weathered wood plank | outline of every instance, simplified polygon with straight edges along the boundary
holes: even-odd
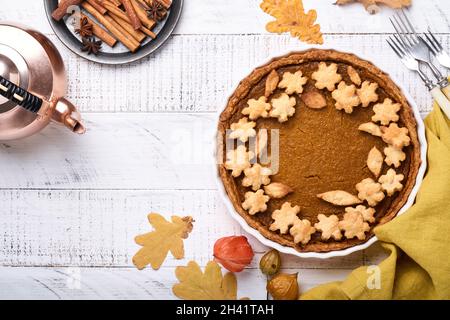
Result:
[[[306,46],[297,40],[285,35],[276,35],[244,30],[235,32],[222,23],[216,22],[217,27],[221,34],[199,34],[201,30],[187,32],[173,36],[161,51],[139,62],[122,66],[105,66],[85,61],[71,52],[50,32],[50,37],[63,55],[68,71],[69,90],[68,97],[84,112],[191,112],[204,111],[209,112],[222,109],[227,96],[240,79],[261,63],[271,57],[293,50],[302,50]],[[325,45],[341,50],[354,52],[374,62],[405,84],[423,110],[429,110],[430,96],[417,76],[406,70],[385,42],[386,35],[380,34],[340,34],[339,30],[349,25],[346,15],[337,13],[345,9],[338,9],[325,1],[315,2],[321,6],[330,6],[336,14],[326,13],[327,20],[336,25],[331,34],[325,36]],[[257,4],[254,0],[239,1],[239,7],[247,8],[247,11],[229,14],[229,9],[235,7],[231,2],[191,0],[186,6],[186,28],[197,25],[214,33],[210,27],[204,28],[210,18],[227,20],[232,26],[246,27],[252,24],[241,23],[241,20],[249,21],[252,12],[258,12]],[[0,12],[0,20],[3,14],[8,14],[7,20],[16,20],[25,23],[41,23],[48,24],[43,17],[42,4],[38,1],[27,1],[27,5],[22,5],[23,10],[16,10],[17,3],[7,2],[5,9]],[[377,20],[381,16],[368,16],[359,5],[351,5],[348,9],[353,15],[362,14],[365,26],[355,27],[354,33],[374,27],[389,25]],[[441,17],[450,7],[439,5],[437,1],[416,1],[418,8],[430,13],[437,10]],[[450,34],[439,35],[445,47],[450,47]],[[210,10],[211,14],[199,14],[198,10]],[[338,17],[347,21],[338,23],[332,21]],[[261,17],[250,21],[261,22]],[[179,30],[186,29],[182,25]],[[441,22],[439,26],[446,25]]]
[[[83,137],[71,133],[63,127],[56,125],[49,126],[43,132],[28,139],[0,144],[0,188],[79,189],[206,189],[215,188],[214,175],[212,168],[212,144],[214,140],[214,114],[184,114],[180,115],[127,113],[105,114],[85,114],[86,125],[89,131]]]
[[[113,114],[89,113],[84,115],[88,132],[83,136],[76,136],[63,127],[54,124],[49,126],[42,132],[28,139],[0,144],[0,189],[44,189],[53,190],[70,189],[137,190],[212,189],[216,189],[215,171],[213,167],[213,148],[216,126],[216,115],[207,113],[180,114],[140,113],[117,113]]]
[[[186,33],[199,34],[203,33],[238,34],[265,33],[265,24],[274,19],[259,10],[259,5],[263,0],[241,0],[225,1],[215,0],[211,1],[197,0],[187,0],[184,13],[177,33]],[[393,31],[388,19],[395,11],[385,7],[376,15],[369,15],[361,5],[349,5],[344,7],[334,6],[335,0],[303,0],[305,10],[313,9],[317,10],[318,20],[324,33],[389,33]],[[416,28],[422,31],[429,25],[438,32],[450,32],[449,18],[450,8],[444,1],[436,0],[414,0],[409,12]]]
[[[272,18],[261,11],[259,7],[261,0],[231,0],[227,1],[215,0],[186,0],[180,23],[176,30],[176,34],[258,34],[265,33],[265,24]],[[323,32],[328,33],[390,33],[392,29],[388,22],[388,18],[392,15],[393,10],[383,7],[382,11],[375,15],[369,15],[361,5],[351,5],[343,7],[333,6],[334,0],[304,0],[305,9],[316,9]],[[414,0],[413,5],[409,11],[416,27],[423,32],[429,24],[437,32],[450,32],[450,25],[448,17],[450,16],[450,8],[444,0]],[[44,9],[41,1],[17,0],[15,1],[4,1],[0,15],[0,20],[17,21],[31,26],[47,33],[53,33],[44,15]]]
[[[272,57],[292,51],[305,49],[306,47],[288,36],[266,35],[188,35],[172,37],[163,50],[137,63],[121,66],[105,66],[85,61],[71,53],[52,37],[63,55],[68,71],[69,90],[68,97],[84,112],[212,112],[222,109],[228,96],[241,79],[250,73],[252,69],[263,63]],[[327,46],[344,51],[354,52],[367,59],[371,60],[405,85],[423,111],[429,111],[431,97],[416,74],[410,72],[403,66],[387,44],[385,35],[329,35],[326,42]],[[450,35],[440,36],[446,46],[450,47]]]
[[[0,299],[32,299],[47,300],[68,299],[72,300],[85,299],[93,300],[102,299],[157,299],[177,299],[170,290],[177,281],[174,272],[174,268],[164,268],[156,272],[147,270],[141,272],[131,268],[36,268],[11,267],[0,267]],[[259,271],[247,270],[237,275],[238,283],[238,297],[248,297],[254,300],[258,299],[266,300],[265,287],[266,281],[264,276]],[[298,272],[301,291],[303,292],[319,284],[342,279],[348,274],[350,270],[311,270],[298,268],[286,270],[288,272]]]
[[[216,191],[124,191],[120,190],[88,191],[12,191],[5,190],[0,192],[0,200],[2,204],[0,224],[1,243],[0,248],[0,265],[13,266],[84,266],[88,267],[131,266],[131,258],[139,248],[134,242],[134,236],[148,232],[152,229],[147,220],[147,214],[152,211],[160,213],[167,217],[173,214],[181,216],[190,215],[195,219],[194,231],[185,242],[186,250],[185,260],[175,260],[170,256],[163,266],[170,267],[184,264],[189,260],[195,260],[204,266],[212,257],[214,243],[220,237],[244,233],[236,222],[229,216]],[[357,267],[363,264],[363,252],[358,252],[351,255],[326,260],[316,259],[302,259],[293,256],[283,255],[283,268],[323,269],[348,269]],[[268,249],[252,237],[248,236],[256,254],[249,268],[257,270],[259,259]]]

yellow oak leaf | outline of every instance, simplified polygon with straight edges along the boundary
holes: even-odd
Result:
[[[335,4],[340,5],[348,4],[349,3],[358,2],[362,4],[369,13],[373,14],[379,12],[380,8],[379,10],[378,4],[383,4],[395,9],[398,9],[404,7],[410,6],[412,0],[337,0]]]
[[[182,259],[184,256],[184,250],[183,239],[187,239],[188,235],[192,230],[194,221],[192,217],[185,217],[171,216],[171,222],[167,221],[164,217],[156,213],[150,213],[148,216],[149,223],[154,227],[154,231],[136,237],[135,242],[142,247],[135,255],[133,258],[134,265],[140,270],[141,270],[151,263],[152,269],[158,270],[166,258],[169,251],[177,259]]]
[[[203,273],[199,265],[194,261],[190,261],[187,266],[180,266],[176,268],[175,273],[179,283],[175,284],[172,289],[173,292],[178,298],[188,300],[237,300],[237,281],[235,276],[233,273],[229,272],[223,275],[220,266],[214,261],[208,262]]]
[[[320,25],[315,23],[317,16],[317,12],[312,10],[305,12],[302,0],[263,0],[260,6],[263,11],[273,16],[276,20],[268,23],[266,26],[267,31],[274,33],[290,32],[291,36],[296,37],[303,41],[308,43],[321,44],[323,43],[322,34],[320,30]]]

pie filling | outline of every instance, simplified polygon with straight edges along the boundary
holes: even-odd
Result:
[[[224,144],[220,148],[222,157],[219,171],[228,195],[236,210],[249,224],[269,239],[302,252],[339,250],[365,242],[373,235],[373,228],[392,219],[404,204],[414,184],[420,161],[415,119],[405,97],[389,77],[373,65],[353,55],[334,51],[314,49],[279,58],[256,70],[239,84],[220,118],[219,129]],[[267,143],[259,145],[271,157],[276,150],[272,142],[278,140],[278,168],[258,154],[258,145],[251,144],[261,132],[268,132]]]

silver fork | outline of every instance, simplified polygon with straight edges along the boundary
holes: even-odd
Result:
[[[427,76],[427,75],[420,70],[419,62],[413,57],[411,50],[402,43],[401,40],[395,37],[390,37],[386,40],[393,50],[398,56],[404,65],[409,69],[418,73],[423,82],[430,92],[433,97],[446,115],[450,120],[450,102],[438,86],[435,85]]]
[[[412,56],[416,59],[425,64],[430,68],[433,74],[436,78],[439,85],[443,88],[447,87],[449,83],[447,79],[440,71],[431,61],[430,54],[428,47],[425,42],[417,34],[411,22],[405,13],[403,9],[399,11],[401,12],[393,16],[393,19],[390,19],[391,22],[398,35],[399,39],[405,47],[409,48]]]
[[[429,27],[428,29],[428,33],[424,33],[425,38],[426,36],[427,41],[423,40],[433,54],[442,66],[447,67],[445,68],[450,68],[450,57],[444,49],[440,43],[431,31]],[[423,39],[422,36],[421,39]]]

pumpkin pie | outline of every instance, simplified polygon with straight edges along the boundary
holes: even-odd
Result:
[[[361,59],[352,54],[329,50],[311,49],[277,58],[255,70],[240,83],[230,98],[219,119],[218,170],[225,189],[235,209],[251,227],[257,230],[265,237],[282,245],[292,247],[301,252],[324,252],[343,249],[363,243],[372,237],[374,227],[392,220],[404,205],[414,186],[421,161],[415,118],[406,98],[388,75],[369,62]]]

